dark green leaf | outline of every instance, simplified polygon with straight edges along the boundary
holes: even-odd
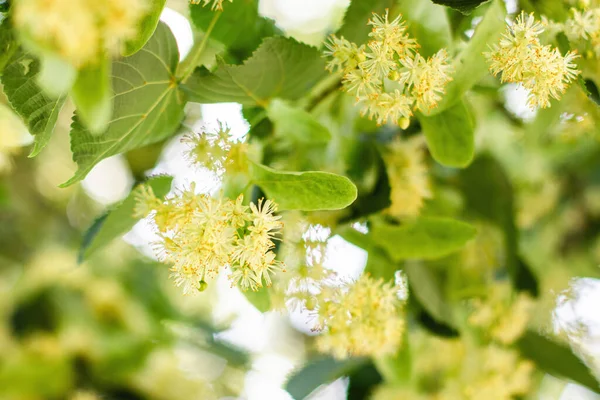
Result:
[[[452,309],[445,298],[439,277],[427,264],[410,262],[406,264],[404,269],[407,275],[412,297],[416,297],[418,301],[427,313],[438,323],[444,324],[452,327],[454,324],[454,319]]]
[[[133,39],[125,43],[125,48],[123,52],[123,56],[131,56],[140,50],[152,36],[156,29],[159,22],[159,19],[167,0],[151,0],[150,9],[144,18],[140,22],[137,36]]]
[[[591,79],[583,79],[582,77],[578,77],[578,82],[580,86],[584,91],[588,98],[598,105],[600,105],[600,92],[595,82]]]
[[[294,142],[311,144],[320,143],[327,143],[331,138],[331,134],[327,128],[320,123],[309,113],[299,108],[293,107],[283,101],[278,99],[274,99],[267,109],[267,114],[269,118],[274,124],[274,133],[284,139],[290,139]]]
[[[85,234],[79,252],[79,262],[82,262],[99,249],[105,246],[113,240],[130,230],[140,219],[133,216],[136,203],[135,198],[135,191],[132,191],[127,198],[100,217],[95,221]],[[149,179],[144,183],[150,185],[156,197],[163,198],[169,192],[173,178],[169,176],[157,176]]]
[[[105,130],[111,117],[113,100],[111,88],[110,75],[111,66],[109,58],[105,58],[98,63],[99,64],[86,66],[79,70],[76,80],[71,92],[72,98],[77,108],[77,114],[89,131],[94,133],[98,133]]]
[[[113,83],[114,105],[112,118],[106,131],[96,136],[84,128],[78,118],[74,119],[71,131],[71,146],[74,161],[78,163],[78,170],[72,178],[61,186],[65,187],[77,182],[84,178],[98,162],[108,157],[163,140],[173,134],[183,117],[183,97],[178,89],[174,74],[179,60],[177,45],[171,32],[165,24],[160,23],[151,39],[147,43],[144,48],[132,56],[113,62]]]
[[[471,166],[461,172],[461,184],[466,202],[465,209],[473,215],[493,223],[503,230],[506,249],[506,267],[515,287],[522,290],[529,290],[533,295],[537,294],[537,286],[535,278],[527,266],[519,259],[518,250],[519,233],[515,224],[514,194],[510,181],[503,168],[497,160],[489,154],[483,154],[476,159]]]
[[[434,159],[441,164],[445,166],[462,168],[467,166],[473,159],[475,148],[473,120],[465,103],[462,101],[436,115],[428,116],[419,113],[418,117],[430,151]]]
[[[314,171],[298,172],[278,171],[263,165],[253,163],[251,170],[251,177],[253,182],[261,188],[268,197],[276,202],[281,210],[301,210],[306,211],[342,209],[353,203],[357,196],[357,191],[355,186],[348,178],[331,173]]]
[[[558,377],[565,378],[588,388],[597,393],[600,393],[598,382],[594,377],[586,365],[567,347],[535,332],[528,331],[517,341],[517,346],[523,356],[535,362],[538,367],[550,374]]]
[[[198,68],[182,88],[189,94],[189,100],[194,102],[203,103],[236,102],[246,106],[259,105],[265,108],[271,99],[276,97],[293,100],[297,99],[305,95],[326,74],[324,61],[316,48],[298,42],[290,38],[274,37],[265,40],[254,54],[242,65],[231,65],[221,64],[214,73],[209,73],[206,69]]]
[[[9,19],[5,18],[0,14],[0,75],[4,68],[13,55],[17,50],[19,46],[15,38],[12,30],[12,26]]]
[[[475,237],[476,231],[472,226],[464,222],[448,218],[434,217],[422,217],[415,220],[398,225],[392,225],[381,223],[372,224],[372,236],[375,243],[384,249],[393,260],[398,261],[406,259],[437,259],[459,250],[471,239]]]
[[[469,14],[473,9],[490,0],[432,0],[434,3],[450,7],[464,14]]]
[[[201,4],[190,4],[190,14],[193,24],[201,31],[206,32],[211,23],[216,13],[220,13],[219,17],[210,34],[210,38],[218,41],[222,43],[228,48],[230,52],[241,52],[244,56],[255,50],[259,45],[263,38],[273,35],[276,31],[273,21],[266,19],[258,14],[258,0],[244,0],[231,5],[229,4],[224,4],[223,11],[214,11],[209,7],[205,7]]]
[[[340,360],[339,361],[329,357],[325,357],[311,362],[299,371],[295,373],[287,382],[285,388],[295,400],[302,400],[321,385],[326,384],[342,376],[347,375],[352,371],[366,364],[368,360],[363,358]]]
[[[456,104],[463,96],[467,91],[488,74],[488,65],[486,60],[482,53],[488,51],[488,46],[498,41],[506,26],[505,18],[506,16],[506,9],[504,3],[500,0],[495,0],[488,8],[482,20],[477,26],[473,35],[465,47],[458,55],[453,62],[454,72],[452,76],[453,80],[449,82],[446,88],[446,93],[436,108],[432,109],[429,114],[431,115],[439,113]]]
[[[40,71],[40,62],[30,54],[19,49],[9,61],[1,77],[1,81],[4,86],[4,91],[11,105],[23,120],[31,133],[35,138],[34,145],[29,157],[35,157],[48,142],[54,129],[60,111],[64,104],[65,98],[52,99],[43,92],[37,83],[37,78]]]
[[[368,39],[368,35],[371,31],[371,27],[367,24],[373,13],[384,14],[386,9],[392,8],[395,3],[395,0],[352,0],[346,12],[343,24],[336,34],[338,37],[343,37],[352,42],[359,44],[365,43]]]

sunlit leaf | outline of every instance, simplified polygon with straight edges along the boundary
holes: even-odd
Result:
[[[269,118],[274,124],[275,134],[285,140],[290,139],[296,142],[309,144],[314,143],[327,143],[331,138],[331,134],[327,128],[320,123],[309,113],[299,108],[291,106],[285,102],[278,99],[272,101],[267,109],[267,114]]]
[[[150,9],[146,15],[139,24],[138,33],[135,38],[126,42],[123,54],[125,56],[133,55],[143,47],[153,35],[158,25],[160,16],[166,3],[166,0],[150,0]]]
[[[315,171],[299,172],[279,171],[260,164],[253,164],[251,176],[252,182],[259,186],[269,198],[275,201],[281,210],[302,210],[306,211],[343,209],[352,203],[357,198],[357,191],[355,186],[348,178],[331,173]]]
[[[183,96],[179,93],[174,74],[179,60],[179,55],[174,37],[168,27],[161,23],[145,47],[132,56],[113,62],[112,80],[114,96],[113,101],[114,106],[112,116],[106,131],[100,134],[93,134],[82,125],[78,118],[74,119],[71,129],[71,148],[74,160],[78,165],[78,169],[74,176],[61,186],[68,186],[83,179],[96,164],[107,157],[163,140],[173,134],[183,117]]]
[[[326,75],[325,65],[320,53],[316,48],[300,43],[290,38],[274,37],[265,40],[254,54],[242,65],[233,65],[221,64],[213,74],[202,68],[198,68],[183,87],[188,96],[190,101],[202,103],[236,102],[246,106],[259,105],[265,108],[271,99],[276,97],[293,100],[305,96],[317,82]]]

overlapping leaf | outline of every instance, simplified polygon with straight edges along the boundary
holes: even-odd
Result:
[[[65,101],[64,97],[54,99],[47,96],[37,84],[37,77],[40,71],[40,61],[29,53],[22,50],[18,50],[7,63],[1,78],[5,93],[14,110],[19,114],[27,126],[31,134],[35,137],[34,146],[30,154],[32,158],[42,150],[49,140],[54,129],[60,111]]]
[[[462,101],[457,103],[453,106],[438,114],[432,116],[418,115],[429,149],[434,159],[441,164],[450,167],[465,167],[472,161],[475,151],[474,128],[472,118],[465,103]]]
[[[464,222],[448,218],[434,217],[422,217],[416,220],[399,225],[392,225],[380,223],[373,226],[372,233],[374,242],[385,250],[391,258],[397,261],[408,259],[434,259],[443,257],[461,249],[465,244],[475,236],[476,230],[470,225]]]
[[[442,5],[447,6],[461,12],[461,13],[466,14],[470,13],[473,9],[490,0],[432,0],[434,3]]]
[[[82,180],[96,164],[107,157],[165,139],[171,135],[179,125],[183,115],[183,96],[178,90],[178,86],[174,75],[177,67],[179,56],[176,42],[169,28],[161,22],[149,42],[138,52],[132,56],[114,62],[112,83],[114,95],[113,115],[106,131],[96,136],[83,127],[78,118],[74,118],[71,131],[71,146],[74,161],[78,164],[78,169],[74,176],[62,186],[67,186]]]
[[[99,249],[105,246],[113,240],[129,231],[140,219],[134,217],[135,199],[135,192],[132,191],[127,198],[96,220],[88,230],[84,236],[83,242],[79,252],[79,261],[81,262]],[[157,176],[149,179],[144,183],[151,187],[156,197],[163,198],[168,193],[171,187],[172,177],[168,176]]]
[[[216,14],[218,18],[211,31],[210,37],[220,42],[230,49],[230,51],[244,53],[251,52],[258,47],[262,39],[273,35],[276,31],[274,22],[259,15],[258,4],[258,0],[245,0],[230,4],[224,4],[223,11],[214,11],[209,7],[205,7],[201,4],[194,4],[190,3],[190,16],[195,26],[202,31],[206,32],[213,22]]]
[[[201,103],[235,102],[248,106],[259,105],[265,108],[271,99],[276,97],[293,100],[304,96],[326,74],[324,61],[316,48],[300,43],[290,38],[274,37],[265,40],[254,54],[242,65],[233,65],[221,64],[216,71],[212,73],[203,68],[197,69],[183,87],[188,96],[190,101]]]
[[[305,398],[318,387],[323,384],[326,384],[342,376],[346,375],[352,371],[366,364],[368,360],[364,358],[360,358],[343,360],[338,360],[328,357],[324,357],[313,361],[300,370],[293,374],[287,382],[285,388],[295,400],[301,400]]]
[[[488,65],[486,60],[482,53],[488,50],[489,45],[497,42],[505,28],[506,7],[502,1],[496,0],[489,6],[483,19],[477,26],[473,35],[463,50],[458,54],[453,63],[454,71],[452,75],[453,80],[449,82],[446,88],[446,93],[436,108],[431,110],[429,114],[436,114],[445,110],[459,101],[466,92],[470,89],[479,81],[488,74]]]
[[[137,36],[133,39],[125,43],[125,50],[122,55],[128,56],[133,55],[143,47],[152,36],[158,25],[160,16],[166,3],[166,0],[151,0],[150,9],[140,23]]]
[[[369,32],[371,31],[371,27],[366,24],[371,17],[373,13],[377,13],[381,15],[396,3],[392,0],[352,0],[346,12],[343,25],[335,34],[357,44],[361,44],[367,41]]]
[[[513,187],[501,164],[490,154],[483,154],[476,159],[471,166],[461,172],[461,183],[466,202],[466,210],[473,215],[495,224],[503,231],[506,256],[506,268],[516,288],[536,294],[538,290],[536,280],[526,264],[520,260],[518,247],[519,239],[519,233],[515,221],[515,211]]]

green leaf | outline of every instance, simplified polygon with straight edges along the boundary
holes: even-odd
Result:
[[[438,114],[431,116],[426,116],[419,113],[417,114],[430,151],[434,159],[442,165],[450,167],[466,167],[472,160],[475,152],[474,131],[472,118],[465,103],[461,101],[453,106]]]
[[[218,41],[226,46],[231,51],[238,53],[248,54],[257,48],[263,38],[273,35],[276,31],[273,21],[262,17],[259,13],[258,0],[244,0],[232,5],[228,4],[224,4],[223,11],[214,11],[209,7],[205,7],[200,4],[194,4],[190,3],[190,17],[195,27],[204,32],[206,32],[211,23],[215,13],[221,13],[210,34],[210,38]]]
[[[462,98],[465,93],[469,90],[478,82],[488,74],[489,67],[485,58],[482,54],[488,50],[488,45],[498,42],[500,37],[506,26],[505,18],[506,16],[506,9],[504,3],[500,0],[496,0],[488,8],[482,20],[476,27],[474,34],[468,42],[466,46],[458,55],[453,62],[454,72],[452,76],[453,80],[449,82],[446,88],[446,93],[437,107],[431,110],[430,115],[440,113],[453,105]]]
[[[403,20],[407,21],[410,34],[417,39],[420,46],[419,52],[422,56],[427,57],[431,56],[439,50],[445,48],[451,52],[452,42],[452,33],[446,10],[443,6],[436,5],[429,1],[415,0],[405,0],[398,3],[398,11],[402,14]]]
[[[439,323],[454,327],[454,319],[452,310],[444,296],[440,279],[430,267],[422,263],[411,262],[406,264],[404,269],[406,273],[411,291],[412,296],[416,297],[418,301],[427,312],[433,318]]]
[[[528,331],[517,341],[517,346],[524,357],[533,361],[542,369],[548,373],[555,376],[565,378],[582,385],[600,394],[598,382],[594,377],[586,365],[568,348],[535,332]]]
[[[392,225],[381,223],[373,224],[372,235],[374,242],[385,250],[393,260],[398,261],[406,259],[435,259],[443,257],[461,249],[469,240],[475,237],[476,231],[472,226],[464,222],[448,218],[434,217],[422,217],[413,221],[398,225]]]
[[[9,19],[4,18],[0,14],[0,75],[4,68],[18,48],[19,46],[16,40],[13,33],[11,24]]]
[[[244,295],[249,302],[261,312],[268,312],[271,308],[271,304],[270,293],[268,289],[263,287],[257,291],[247,291],[243,292]]]
[[[343,37],[350,41],[360,45],[368,40],[368,35],[371,31],[371,27],[367,24],[373,13],[383,15],[386,9],[392,8],[397,1],[392,0],[352,0],[346,12],[343,24],[336,34],[339,37]]]
[[[600,92],[595,82],[591,79],[585,79],[580,76],[578,78],[579,87],[580,86],[588,98],[592,101],[597,105],[600,105]]]
[[[293,100],[303,97],[326,73],[324,61],[316,48],[298,42],[290,38],[274,37],[265,40],[254,54],[242,65],[233,65],[221,64],[215,72],[211,73],[203,68],[197,69],[186,84],[181,87],[188,93],[190,101],[201,103],[236,102],[246,106],[259,105],[265,108],[271,99],[276,97]]]
[[[305,398],[317,388],[321,385],[329,383],[342,376],[347,375],[356,369],[366,364],[368,359],[362,358],[358,358],[342,360],[338,360],[328,357],[324,357],[311,362],[303,368],[292,375],[286,384],[285,389],[295,400],[301,400]]]
[[[519,233],[515,223],[514,193],[511,183],[502,166],[491,154],[482,154],[472,163],[470,167],[462,171],[460,176],[462,190],[465,197],[465,210],[477,217],[482,218],[500,227],[504,234],[504,238],[506,257],[506,267],[514,286],[521,290],[529,290],[534,296],[537,292],[536,279],[528,268],[519,258],[518,251]]]
[[[23,120],[31,133],[35,138],[33,149],[31,150],[30,157],[36,156],[47,144],[55,127],[58,116],[64,104],[65,98],[52,99],[44,93],[37,83],[37,78],[40,71],[40,61],[27,52],[18,50],[7,64],[1,77],[1,81],[4,87],[4,91],[12,107]]]
[[[105,246],[113,240],[129,231],[140,219],[133,216],[136,203],[134,189],[122,202],[115,206],[105,214],[98,218],[86,232],[81,245],[78,258],[80,263],[91,256],[97,250]],[[173,178],[169,176],[156,176],[148,179],[144,184],[149,184],[157,198],[162,198],[169,192]]]
[[[152,36],[156,29],[159,22],[159,19],[167,0],[151,0],[150,9],[146,16],[141,21],[138,28],[138,33],[135,39],[130,40],[125,43],[125,47],[123,52],[123,56],[131,56],[140,50],[148,41]]]
[[[105,58],[95,65],[89,65],[79,70],[77,78],[71,92],[72,98],[77,108],[77,114],[82,121],[89,130],[94,133],[99,133],[105,130],[110,120],[113,106],[112,103],[113,99],[111,90],[110,73],[111,66],[109,58]]]
[[[251,176],[252,182],[259,186],[267,196],[278,204],[280,210],[301,210],[308,211],[342,209],[353,203],[357,196],[357,190],[355,186],[348,178],[331,173],[314,171],[298,172],[278,171],[260,164],[252,163],[251,168]]]
[[[327,143],[331,138],[331,134],[327,128],[320,123],[309,113],[299,108],[293,107],[283,101],[278,99],[274,99],[267,109],[267,114],[269,118],[274,124],[274,133],[284,139],[291,139],[296,142],[312,144],[317,143]]]
[[[163,140],[173,134],[183,117],[183,96],[178,91],[177,84],[174,76],[179,58],[176,41],[166,24],[160,23],[151,39],[147,43],[144,48],[132,56],[114,62],[112,83],[114,96],[113,101],[114,106],[111,120],[106,131],[96,136],[83,127],[78,118],[74,119],[71,129],[71,146],[73,157],[79,168],[73,177],[60,186],[65,187],[82,180],[97,163],[110,156]]]
[[[446,6],[454,9],[464,14],[469,14],[473,9],[490,0],[432,0],[434,3]]]

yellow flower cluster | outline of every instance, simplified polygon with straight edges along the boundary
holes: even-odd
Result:
[[[139,21],[146,13],[148,9],[148,0],[109,0],[100,2],[92,0],[17,0],[14,5],[14,19],[15,25],[20,31],[24,40],[32,45],[36,50],[53,52],[76,67],[80,67],[93,62],[105,51],[112,53],[119,52],[121,44],[137,35]]]
[[[506,345],[512,344],[516,340],[524,333],[532,313],[534,303],[530,296],[521,292],[513,299],[511,294],[511,290],[508,284],[494,284],[486,301],[478,301],[474,303],[475,308],[468,321],[471,325],[480,328],[489,334],[491,339],[499,343]]]
[[[243,173],[247,172],[248,168],[248,144],[240,141],[233,140],[230,133],[230,128],[220,122],[218,129],[214,132],[205,132],[191,134],[184,137],[181,141],[189,145],[189,150],[186,154],[192,162],[218,175],[228,174]]]
[[[223,268],[229,268],[231,272],[229,276],[233,284],[244,290],[257,290],[265,284],[269,286],[271,282],[270,274],[283,268],[283,264],[277,260],[273,250],[275,240],[283,226],[279,216],[274,215],[278,206],[270,200],[259,200],[258,204],[244,205],[242,194],[235,201],[217,199],[205,194],[196,194],[194,186],[178,195],[162,201],[156,197],[149,186],[144,185],[137,189],[137,206],[135,212],[137,216],[145,216],[151,213],[161,239],[157,246],[158,253],[163,261],[172,265],[171,272],[177,286],[183,286],[184,294],[196,290],[204,290],[207,284],[206,279],[214,277]]]
[[[380,125],[390,121],[405,128],[415,109],[425,111],[436,107],[444,92],[446,84],[452,79],[449,75],[453,68],[448,64],[449,58],[447,52],[443,49],[427,60],[419,54],[417,41],[408,35],[406,26],[400,16],[389,22],[387,10],[384,16],[375,14],[369,23],[373,28],[369,35],[372,40],[366,45],[359,46],[343,38],[332,36],[326,46],[328,50],[324,53],[331,58],[326,67],[331,71],[341,70],[343,74],[343,86],[345,91],[355,96],[358,103],[362,105],[362,113],[371,119],[375,118]]]
[[[413,363],[413,385],[392,386],[388,384],[380,386],[374,392],[370,400],[394,400],[398,399],[425,400],[513,400],[529,393],[535,368],[532,362],[521,358],[517,351],[497,345],[471,346],[464,340],[435,338],[430,335],[419,335],[418,331],[410,337],[413,354],[418,354]],[[433,387],[425,389],[419,385],[425,382],[432,383]]]
[[[571,42],[588,42],[596,58],[600,57],[600,7],[596,6],[597,7],[587,8],[583,10],[571,9],[572,17],[568,18],[563,25],[562,25],[565,33]]]
[[[490,71],[495,75],[501,73],[501,81],[519,83],[529,91],[528,105],[533,109],[538,107],[545,108],[550,106],[550,98],[559,99],[579,73],[574,61],[578,56],[575,52],[569,51],[564,57],[558,49],[540,43],[539,36],[544,30],[543,25],[534,18],[533,14],[526,15],[523,11],[516,21],[508,26],[499,43],[491,46],[491,51],[485,54],[490,65]]]
[[[402,310],[404,303],[400,300],[398,288],[389,283],[385,283],[382,279],[374,279],[367,275],[363,275],[355,282],[348,287],[332,291],[324,301],[320,301],[316,310],[319,327],[324,330],[316,339],[316,345],[319,351],[326,353],[330,353],[335,357],[341,359],[353,356],[378,356],[395,353],[401,344],[402,336],[405,329],[405,323]]]
[[[532,383],[532,375],[535,369],[533,362],[522,359],[517,352],[517,351],[497,346],[491,345],[483,349],[480,355],[481,358],[474,368],[475,372],[475,377],[462,388],[463,399],[470,400],[478,400],[482,399],[497,400],[512,400],[521,396],[527,395]]]
[[[390,199],[391,203],[388,213],[397,218],[418,216],[423,205],[424,199],[431,198],[431,192],[427,166],[425,164],[422,137],[416,136],[405,140],[397,138],[388,146],[389,151],[384,155],[384,159],[391,189]]]
[[[211,10],[216,11],[214,10],[222,11],[223,9],[223,2],[226,0],[190,0],[191,5],[192,4],[198,4],[202,3],[202,6],[205,7],[212,2],[211,9]],[[229,0],[230,3],[234,0]]]

